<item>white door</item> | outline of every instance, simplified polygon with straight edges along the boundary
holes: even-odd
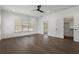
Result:
[[[79,42],[79,15],[76,15],[74,18],[74,41],[75,41]]]

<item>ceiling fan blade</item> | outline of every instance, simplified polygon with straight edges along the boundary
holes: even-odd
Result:
[[[42,13],[44,13],[44,11],[40,10],[38,10]]]
[[[42,5],[38,5],[37,7],[38,8],[32,11],[38,11],[42,13],[44,13],[44,11],[40,10],[41,6]]]

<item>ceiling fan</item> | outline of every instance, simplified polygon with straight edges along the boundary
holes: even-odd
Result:
[[[33,11],[38,11],[42,13],[43,13],[45,12],[41,10],[41,5],[39,5],[36,7],[38,8]]]

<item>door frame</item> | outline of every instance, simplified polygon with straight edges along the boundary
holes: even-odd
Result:
[[[72,18],[73,22],[73,29],[72,27],[73,32],[73,36],[71,37],[69,35],[69,38],[71,38],[74,40],[74,17],[73,16],[70,16],[62,18],[64,19],[63,24],[63,26],[64,24],[63,29],[64,27],[63,36],[65,40],[65,34],[64,36],[65,30],[64,26],[65,28],[65,18]]]

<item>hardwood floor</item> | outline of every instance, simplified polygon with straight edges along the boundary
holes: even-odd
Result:
[[[49,37],[41,35],[30,35],[32,36],[27,36],[14,38],[4,39],[0,40],[0,53],[3,54],[72,54],[79,53],[79,43],[77,42],[73,42],[72,40],[66,39],[62,39],[51,37]]]

